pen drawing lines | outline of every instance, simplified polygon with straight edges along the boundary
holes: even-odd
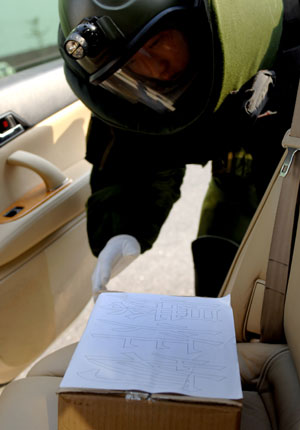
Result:
[[[205,306],[202,304],[176,303],[162,301],[152,304],[153,303],[146,304],[143,302],[121,300],[113,303],[107,308],[107,313],[112,316],[115,315],[121,315],[125,318],[131,320],[149,316],[153,316],[155,321],[172,321],[188,319],[189,320],[199,320],[215,322],[220,320],[220,306]]]
[[[201,302],[192,303],[181,300],[166,300],[162,298],[157,301],[147,301],[131,300],[127,295],[112,301],[101,309],[101,313],[95,318],[91,329],[88,333],[89,338],[95,347],[90,349],[91,353],[84,353],[86,370],[78,371],[77,376],[85,380],[94,381],[110,386],[121,383],[134,389],[138,389],[135,384],[141,383],[153,387],[153,392],[168,391],[167,387],[171,387],[172,391],[196,393],[200,394],[205,380],[214,383],[223,382],[226,378],[226,367],[221,360],[215,360],[218,348],[223,346],[224,342],[222,327],[222,308],[218,305],[205,305]],[[207,352],[213,350],[213,355]]]
[[[169,384],[179,390],[188,390],[192,392],[201,392],[204,379],[211,381],[219,382],[225,379],[225,367],[218,365],[212,365],[207,361],[197,358],[189,360],[165,356],[158,354],[151,360],[145,360],[136,353],[133,352],[129,353],[122,353],[118,358],[114,357],[102,355],[86,356],[86,360],[94,367],[86,371],[78,372],[78,376],[87,380],[93,380],[107,382],[112,382],[116,381],[129,384],[136,379],[147,383],[151,382],[152,387],[163,386],[167,387]]]

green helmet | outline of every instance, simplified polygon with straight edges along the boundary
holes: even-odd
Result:
[[[258,72],[260,66],[268,67],[268,63],[274,59],[280,38],[281,28],[282,0],[255,1],[251,6],[247,0],[240,0],[234,10],[231,2],[220,0],[59,0],[61,52],[67,64],[67,77],[75,92],[96,114],[109,123],[123,128],[155,134],[172,133],[184,128],[205,114],[214,111],[230,91],[236,90]]]

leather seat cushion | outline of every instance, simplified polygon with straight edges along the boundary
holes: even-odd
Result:
[[[58,413],[57,406],[57,391],[62,378],[50,376],[33,376],[12,382],[6,388],[1,396],[0,401],[1,428],[12,430],[20,430],[21,428],[25,430],[57,430],[57,417]],[[260,396],[255,392],[244,392],[244,396],[241,426],[241,430],[252,430],[256,428],[260,430],[272,430],[265,408]]]
[[[10,430],[57,430],[58,423],[57,390],[61,381],[60,377],[29,377],[11,382],[3,391],[0,397],[0,405],[1,429]]]
[[[281,430],[296,430],[300,424],[300,387],[297,375],[288,349],[283,345],[272,346],[243,344],[245,345],[238,345],[242,376],[246,379],[246,386],[243,385],[244,393],[241,426],[241,430],[270,430],[277,427]],[[38,362],[30,371],[27,378],[10,383],[3,392],[0,399],[0,405],[1,427],[11,430],[27,429],[34,430],[57,430],[57,397],[56,392],[77,344],[72,344],[53,353]],[[16,415],[16,405],[18,405],[18,412]]]
[[[266,344],[258,342],[248,343],[244,343],[237,343],[237,348],[240,371],[243,389],[251,391],[255,389],[261,374],[263,368],[268,359],[283,351],[287,349],[287,344]]]
[[[272,430],[272,427],[262,399],[258,393],[254,391],[243,391],[243,405],[241,417],[241,430]]]
[[[73,354],[78,343],[73,343],[62,348],[48,355],[37,362],[30,370],[26,376],[50,376],[63,377],[66,370]]]

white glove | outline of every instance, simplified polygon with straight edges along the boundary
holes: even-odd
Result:
[[[110,279],[118,274],[139,256],[141,252],[141,248],[139,242],[132,236],[123,234],[125,235],[118,235],[111,238],[103,249],[99,254],[97,264],[92,276],[92,290],[94,299],[95,301],[100,291],[105,289],[106,286]]]

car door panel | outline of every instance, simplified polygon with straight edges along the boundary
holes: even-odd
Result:
[[[1,95],[0,102],[0,115],[11,111],[24,122],[25,126],[31,127],[67,106],[76,101],[76,97],[69,87],[64,78],[63,64],[62,60],[58,59],[49,63],[25,70],[14,75],[0,79],[0,91]]]
[[[10,111],[23,122],[24,131],[5,142],[0,148],[0,332],[0,384],[11,380],[42,352],[75,318],[91,297],[90,278],[95,262],[88,245],[86,230],[85,203],[90,193],[89,183],[90,165],[85,159],[85,139],[90,113],[86,107],[74,97],[65,80],[61,63],[56,61],[54,65],[33,68],[28,74],[24,72],[0,81],[1,94],[5,93],[5,102],[0,102],[0,116]],[[48,163],[67,180],[53,190],[49,190],[43,174],[44,167]],[[16,92],[30,94],[29,86],[35,96],[28,99],[21,97],[18,104]],[[40,157],[42,167],[35,169],[30,164],[36,156]],[[20,160],[24,156],[29,156],[29,165],[24,166]],[[4,216],[17,207],[22,209],[11,216]],[[58,91],[57,97],[52,97],[56,87]],[[10,162],[15,156],[19,162]],[[37,80],[33,78],[35,69]]]
[[[85,202],[89,192],[89,178],[90,166],[84,159],[84,144],[76,145],[76,140],[83,140],[88,116],[86,111],[80,102],[76,103],[37,125],[1,148],[1,156],[0,171],[2,171],[2,182],[9,185],[1,190],[0,219],[0,265],[5,264],[26,250],[83,211]],[[45,157],[63,172],[72,182],[53,192],[47,200],[43,201],[47,196],[47,191],[44,182],[40,176],[29,169],[20,166],[10,165],[6,162],[11,155],[21,148],[26,148],[26,152]],[[40,205],[38,199],[34,208],[30,211],[30,201],[28,201],[29,211],[23,215],[26,210],[26,194],[40,185],[44,188],[40,192]],[[14,217],[4,217],[13,206],[21,207],[18,202],[23,198],[23,209]],[[81,120],[75,119],[81,116]]]

